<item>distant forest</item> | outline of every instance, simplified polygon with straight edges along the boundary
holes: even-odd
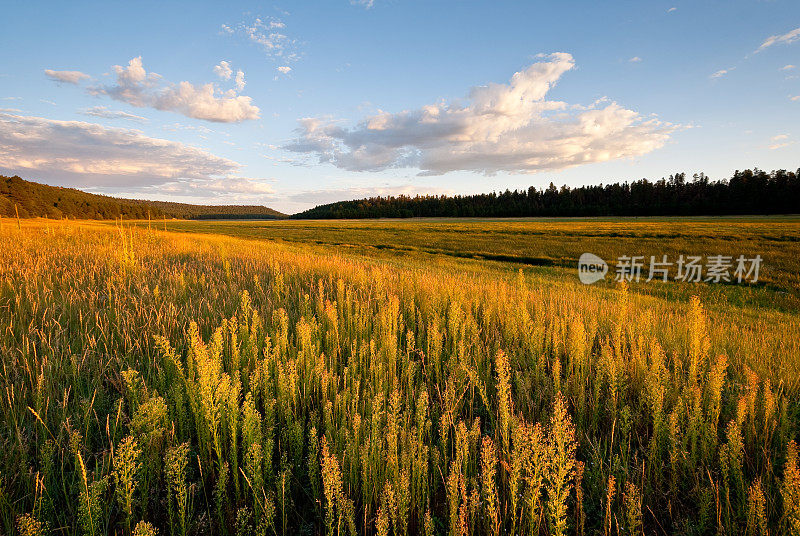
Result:
[[[36,217],[80,219],[111,219],[122,218],[127,219],[168,218],[191,219],[261,219],[286,218],[284,214],[263,206],[232,205],[220,206],[200,205],[116,198],[88,193],[75,189],[50,186],[25,180],[17,176],[11,177],[0,176],[0,216],[13,217],[18,213],[20,218]]]
[[[491,217],[618,216],[737,215],[760,214],[787,214],[800,212],[800,168],[795,172],[781,170],[769,172],[756,169],[735,172],[730,179],[712,181],[701,172],[688,181],[684,173],[677,173],[667,178],[652,182],[645,179],[632,182],[574,188],[563,186],[559,189],[553,184],[543,191],[534,188],[485,194],[448,196],[417,196],[379,197],[321,205],[293,216],[302,219],[443,217]]]
[[[572,188],[552,184],[546,189],[527,189],[475,195],[378,197],[321,205],[290,217],[300,219],[391,218],[426,217],[489,217],[648,216],[778,214],[800,213],[800,168],[795,172],[781,170],[769,172],[756,169],[735,172],[731,178],[713,181],[700,172],[688,181],[684,172],[653,182],[643,179],[634,182]],[[149,218],[210,219],[268,219],[287,218],[285,214],[263,206],[236,205],[216,206],[116,198],[27,181],[17,176],[9,177],[0,176],[0,216],[36,217],[82,219],[145,219]]]

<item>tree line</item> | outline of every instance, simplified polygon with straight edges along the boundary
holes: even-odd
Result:
[[[656,181],[646,180],[571,188],[565,185],[558,189],[552,182],[547,189],[508,190],[484,194],[445,196],[428,195],[376,197],[321,205],[290,217],[300,219],[336,219],[432,217],[536,217],[659,216],[785,214],[800,212],[800,171],[777,170],[769,172],[757,169],[736,171],[730,179],[711,180],[701,172],[687,180],[685,173],[676,173]],[[88,219],[142,219],[149,218],[214,219],[255,219],[282,218],[287,216],[265,206],[245,205],[198,205],[159,201],[125,199],[93,194],[70,188],[55,187],[25,180],[17,176],[9,177],[0,176],[0,216]]]
[[[572,188],[565,186],[557,188],[552,182],[547,189],[507,190],[503,192],[472,195],[439,196],[433,195],[373,197],[359,200],[338,202],[319,206],[293,216],[302,219],[439,217],[480,217],[657,216],[783,214],[800,212],[800,168],[796,172],[781,170],[767,172],[756,168],[752,170],[736,171],[730,179],[711,180],[701,172],[688,180],[685,173],[678,173],[656,181],[647,180]]]
[[[264,206],[248,205],[199,205],[169,202],[117,198],[89,193],[70,188],[56,187],[25,180],[17,176],[10,177],[0,176],[0,216],[28,218],[35,217],[81,219],[140,219],[155,218],[204,219],[255,219],[284,218],[284,214]]]

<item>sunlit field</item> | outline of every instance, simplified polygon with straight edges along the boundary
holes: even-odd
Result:
[[[800,425],[800,219],[790,217],[664,220],[163,222],[87,223],[0,219],[0,533],[91,535],[109,534],[214,535],[310,534],[447,535],[800,534],[800,473],[796,447]],[[765,264],[757,285],[647,282],[580,284],[575,266],[584,251],[612,261],[620,255],[762,255]]]
[[[757,305],[767,309],[781,309],[800,312],[800,216],[771,217],[666,218],[597,218],[489,220],[485,219],[343,220],[334,222],[321,220],[243,221],[195,221],[139,222],[138,226],[185,232],[222,234],[230,236],[338,246],[340,250],[369,255],[413,257],[426,262],[439,262],[442,256],[486,259],[532,267],[553,268],[536,272],[541,274],[564,275],[574,281],[578,257],[587,251],[612,262],[622,255],[667,256],[674,261],[680,254],[695,255],[763,256],[765,261],[756,285],[635,285],[637,292],[656,294],[669,299],[678,296],[686,302],[692,294],[699,294],[707,304]]]

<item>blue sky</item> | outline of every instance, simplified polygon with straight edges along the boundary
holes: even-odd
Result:
[[[291,213],[325,202],[381,194],[464,193],[565,184],[572,186],[667,176],[676,171],[701,172],[718,179],[748,167],[797,169],[800,131],[800,4],[795,0],[576,2],[438,2],[329,0],[324,2],[170,2],[104,3],[82,2],[5,2],[0,44],[0,173],[112,195],[220,204],[256,202]]]

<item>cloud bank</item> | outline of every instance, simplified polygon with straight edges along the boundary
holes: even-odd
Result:
[[[242,177],[228,177],[212,180],[199,180],[195,179],[174,181],[165,184],[144,189],[138,193],[146,195],[168,196],[178,198],[191,198],[200,199],[215,198],[219,201],[229,203],[244,202],[248,203],[257,202],[264,202],[272,198],[274,193],[274,188],[262,180]]]
[[[531,173],[642,155],[662,147],[676,127],[651,118],[645,119],[636,112],[602,99],[590,106],[571,106],[566,103],[546,99],[547,94],[563,75],[575,67],[572,55],[565,53],[554,53],[514,74],[508,84],[493,84],[472,88],[467,105],[441,103],[424,106],[420,109],[395,113],[383,112],[366,118],[350,129],[330,119],[308,118],[301,120],[297,138],[283,147],[289,150],[314,156],[322,163],[329,163],[339,168],[356,171],[374,171],[406,167],[419,168],[422,175],[437,175],[458,170],[492,174],[502,171],[514,173]]]
[[[240,169],[238,163],[181,143],[146,136],[138,130],[106,127],[88,122],[55,120],[38,117],[0,113],[0,169],[5,174],[24,174],[56,184],[74,187],[116,187],[139,188],[164,184],[177,180],[216,181]]]
[[[211,83],[197,86],[185,81],[175,84],[161,85],[161,76],[155,73],[148,73],[143,66],[141,56],[130,60],[126,67],[115,65],[113,68],[117,76],[116,84],[91,88],[90,93],[97,95],[107,95],[113,99],[138,107],[148,107],[164,111],[171,111],[193,118],[223,123],[239,122],[259,118],[260,109],[251,103],[252,98],[237,94],[244,86],[244,73],[238,71],[236,78],[237,89],[223,91]],[[226,73],[221,63],[214,70],[218,75]]]

